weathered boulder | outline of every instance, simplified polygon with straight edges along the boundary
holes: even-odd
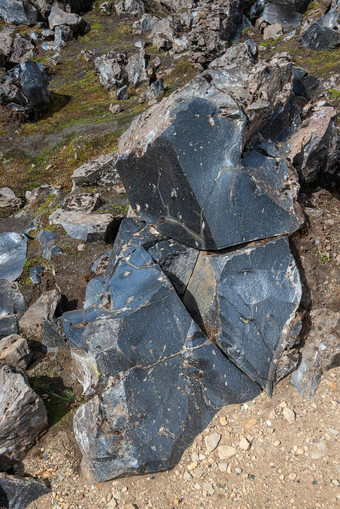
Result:
[[[56,290],[52,290],[42,294],[27,310],[19,321],[19,327],[20,333],[29,338],[41,339],[42,335],[43,327],[44,322],[53,318],[55,314],[56,309],[61,297],[59,292]]]
[[[99,301],[84,311],[69,312],[63,315],[65,331],[71,344],[76,376],[83,385],[85,394],[101,393],[77,410],[74,420],[75,435],[83,455],[82,466],[85,474],[94,480],[102,481],[125,475],[131,475],[167,469],[176,464],[184,450],[205,426],[220,407],[225,404],[244,401],[259,394],[259,387],[233,365],[205,336],[186,311],[169,280],[144,248],[159,237],[132,220],[125,220],[106,272],[108,281]]]
[[[320,18],[307,29],[301,40],[301,45],[308,48],[318,51],[331,50],[339,46],[340,46],[340,32],[339,34],[340,25],[339,21],[340,15],[338,9],[331,9],[328,13]]]
[[[300,181],[308,186],[321,178],[324,181],[328,179],[328,174],[332,172],[332,165],[337,156],[337,142],[338,138],[337,129],[337,112],[333,107],[321,105],[317,105],[310,116],[305,119],[300,129],[293,134],[288,143],[290,149],[289,156],[294,166],[297,170],[300,176]]]
[[[17,198],[13,191],[10,188],[6,187],[2,187],[4,188],[0,188],[0,208],[16,208],[20,207],[20,206],[22,202],[20,198]]]
[[[132,25],[134,33],[138,34],[136,35],[141,35],[152,29],[157,22],[159,21],[157,17],[154,16],[149,14],[145,14],[144,16],[135,22]]]
[[[27,343],[26,339],[16,334],[5,337],[0,340],[0,364],[6,364],[14,366],[17,366],[22,369],[26,369],[32,355]]]
[[[19,292],[15,283],[11,283],[4,279],[0,279],[0,339],[9,336],[18,332],[18,320],[24,313],[26,309],[24,299],[21,293]]]
[[[117,167],[132,206],[142,220],[155,225],[158,231],[189,246],[201,249],[220,249],[257,239],[293,232],[302,224],[297,212],[295,201],[298,190],[297,177],[292,167],[273,144],[269,142],[244,152],[244,145],[251,135],[262,127],[279,106],[287,103],[291,95],[291,65],[282,57],[265,65],[261,63],[248,71],[238,71],[238,66],[210,68],[187,85],[153,107],[132,122],[131,126],[121,138],[118,151]]]
[[[45,68],[42,64],[38,64],[34,62],[27,61],[18,65],[0,77],[0,104],[15,112],[21,113],[25,116],[29,116],[38,117],[40,113],[46,109],[49,103],[49,90],[48,92],[49,77]]]
[[[47,425],[47,414],[42,400],[29,386],[27,380],[21,373],[15,369],[6,365],[0,367],[0,471],[5,471],[12,467],[13,463],[22,460],[26,453],[34,444],[36,438],[39,434]]]
[[[302,292],[299,273],[289,247],[288,238],[283,238],[255,244],[225,253],[200,253],[184,298],[185,305],[213,342],[218,345],[225,354],[234,364],[270,393],[276,381],[276,370],[282,354],[286,347],[294,343],[301,328],[301,324],[297,311],[300,303]]]
[[[160,19],[153,23],[152,31],[150,33],[148,37],[152,40],[153,45],[155,45],[158,50],[166,51],[171,49],[173,45],[175,37],[179,35],[181,31],[181,26],[179,22],[173,16],[169,16],[166,18]]]
[[[5,26],[0,33],[0,67],[9,67],[33,58],[35,55],[35,43],[29,35],[16,32],[14,28],[10,26]]]
[[[250,17],[253,21],[260,17],[262,17],[264,21],[272,25],[279,23],[285,28],[294,27],[300,25],[303,19],[303,13],[306,9],[310,0],[257,0],[252,6],[250,12]]]
[[[57,209],[49,218],[49,224],[61,225],[70,237],[88,242],[94,242],[103,240],[108,242],[111,240],[113,233],[117,228],[116,220],[111,214],[87,213],[76,211],[69,211],[61,209]]]
[[[56,5],[52,7],[50,14],[48,18],[49,28],[54,30],[58,26],[68,25],[75,33],[80,33],[84,31],[86,26],[85,22],[78,14],[66,12]]]
[[[128,74],[125,68],[127,61],[127,55],[124,51],[120,53],[112,52],[107,53],[107,54],[97,57],[94,62],[95,67],[96,71],[99,75],[100,79],[100,83],[104,85],[108,90],[113,90],[122,86],[128,83]]]
[[[11,23],[28,25],[32,25],[36,24],[38,16],[38,12],[32,4],[26,0],[1,0],[0,5],[0,16],[4,18],[7,23]]]
[[[116,12],[119,16],[128,15],[134,16],[136,17],[140,16],[144,13],[145,9],[145,6],[143,0],[118,0],[114,5]]]
[[[49,493],[51,490],[41,481],[31,478],[25,477],[12,476],[0,473],[0,507],[6,509],[24,509],[33,502],[43,495]]]
[[[311,399],[316,391],[322,375],[330,369],[340,366],[340,313],[333,312],[322,309],[316,309],[311,312],[311,318],[312,326],[305,345],[302,351],[302,357],[298,369],[292,374],[291,379],[292,384],[296,387],[303,397]]]
[[[134,54],[129,58],[126,68],[128,75],[128,82],[135,87],[142,85],[149,82],[146,70],[146,57],[145,52],[142,47],[138,52]]]
[[[8,281],[14,281],[20,277],[26,259],[27,245],[27,239],[25,235],[12,232],[8,232],[0,234],[0,280],[5,279]]]
[[[83,212],[88,214],[92,212],[98,205],[100,200],[100,196],[99,193],[83,193],[79,194],[73,194],[65,198],[64,203],[63,201],[62,208],[65,210]]]
[[[76,169],[72,174],[73,190],[79,186],[105,185],[113,189],[119,193],[124,193],[125,190],[118,173],[116,169],[116,165],[117,157],[116,153],[111,153],[113,154],[104,155],[85,164]]]
[[[63,254],[63,250],[54,244],[58,240],[58,235],[54,232],[42,229],[39,232],[36,239],[39,243],[42,250],[42,257],[48,260],[50,260],[53,256],[57,256]]]

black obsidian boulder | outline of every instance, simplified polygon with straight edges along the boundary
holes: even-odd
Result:
[[[48,92],[49,77],[45,68],[42,64],[38,64],[34,62],[28,61],[16,66],[0,77],[0,104],[4,106],[10,110],[21,114],[25,117],[32,117],[37,118],[47,107],[49,103],[49,90]]]
[[[276,380],[276,371],[280,357],[287,346],[294,344],[301,327],[301,323],[296,313],[301,299],[302,290],[298,270],[290,250],[288,239],[284,237],[266,242],[252,244],[246,247],[224,253],[204,253],[200,254],[184,298],[184,303],[196,320],[233,363],[270,393]]]
[[[340,45],[340,32],[339,34],[340,25],[339,20],[340,16],[338,10],[335,8],[332,9],[325,15],[320,18],[307,29],[302,38],[301,41],[302,46],[318,51],[330,50],[334,49]]]

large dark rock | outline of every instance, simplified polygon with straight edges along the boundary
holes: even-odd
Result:
[[[4,474],[0,474],[0,505],[1,509],[24,509],[33,502],[43,495],[49,493],[51,490],[41,481],[35,479],[18,477],[19,476],[12,476]]]
[[[301,41],[302,46],[318,51],[330,50],[334,49],[340,45],[340,35],[339,31],[340,27],[339,19],[340,15],[338,9],[331,9],[328,13],[320,18],[307,29],[302,38]]]
[[[239,370],[212,344],[195,323],[181,302],[170,282],[142,245],[147,246],[149,235],[136,223],[126,221],[126,227],[115,245],[112,262],[107,269],[107,276],[111,275],[99,301],[83,312],[72,312],[64,314],[64,326],[71,344],[75,373],[86,394],[101,393],[77,410],[74,420],[75,435],[83,455],[82,466],[85,474],[93,480],[102,481],[122,476],[168,469],[176,464],[185,449],[204,428],[219,408],[226,404],[246,401],[259,393],[260,388]],[[135,231],[130,242],[125,243],[129,231]]]
[[[7,23],[11,23],[28,25],[32,25],[36,24],[38,17],[38,12],[32,4],[26,0],[1,0],[0,5],[0,16],[4,18]]]
[[[274,112],[279,104],[286,104],[291,96],[291,67],[287,61],[279,59],[268,65],[259,64],[245,73],[220,61],[185,87],[153,107],[133,122],[130,128],[121,138],[118,153],[117,169],[120,174],[131,204],[141,219],[155,225],[158,231],[189,246],[201,249],[220,249],[257,239],[293,232],[300,226],[300,220],[295,209],[295,199],[298,191],[297,178],[289,163],[272,144],[244,151],[244,144],[253,132],[261,128]],[[243,110],[239,105],[242,100]]]
[[[0,78],[0,104],[15,112],[20,113],[25,116],[29,116],[38,117],[40,113],[46,109],[49,103],[49,90],[48,92],[49,77],[44,66],[33,62],[27,61],[16,66],[1,77]]]
[[[0,367],[0,471],[5,471],[12,467],[14,462],[20,461],[34,444],[36,438],[39,434],[47,425],[47,414],[42,400],[30,387],[27,380],[21,373],[14,368],[5,365]]]
[[[27,239],[25,235],[19,234],[12,232],[8,232],[0,234],[0,280],[5,279],[8,281],[14,281],[20,277],[26,259],[27,245]]]
[[[200,253],[199,257],[185,295],[184,302],[196,320],[233,363],[270,393],[276,380],[276,367],[285,348],[294,343],[302,325],[296,315],[302,292],[299,274],[289,247],[288,238],[284,238],[256,244],[225,253]]]
[[[250,16],[253,21],[261,16],[268,24],[279,24],[286,28],[300,25],[303,19],[303,13],[306,9],[310,0],[258,0],[251,5]]]

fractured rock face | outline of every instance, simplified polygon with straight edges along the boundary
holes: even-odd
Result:
[[[301,324],[296,314],[301,299],[302,291],[298,270],[289,248],[288,238],[284,237],[264,243],[259,243],[225,253],[212,254],[200,253],[199,257],[185,295],[184,302],[196,320],[233,363],[270,393],[276,380],[276,366],[285,348],[296,340],[296,336],[300,332]]]
[[[18,332],[18,320],[26,310],[24,299],[21,293],[17,290],[16,285],[4,279],[0,279],[0,339],[9,336]]]
[[[99,75],[100,79],[100,83],[105,86],[109,90],[113,90],[123,86],[128,83],[128,74],[124,66],[127,64],[127,54],[124,52],[119,53],[111,52],[107,53],[107,54],[97,57],[94,62],[95,67],[96,71]]]
[[[30,388],[24,376],[13,368],[6,366],[0,366],[0,470],[6,470],[12,466],[13,461],[20,461],[34,444],[37,436],[47,425],[47,413],[41,398]]]
[[[83,455],[82,467],[87,476],[94,480],[102,481],[122,476],[168,469],[176,464],[184,450],[223,404],[245,401],[259,393],[259,386],[240,371],[211,343],[191,318],[159,266],[137,240],[134,244],[124,243],[121,251],[114,263],[108,266],[107,274],[114,270],[100,301],[83,312],[71,312],[64,315],[64,326],[72,346],[75,371],[87,394],[101,393],[77,410],[74,420],[75,435]],[[130,223],[130,229],[139,227]]]
[[[26,259],[27,245],[27,240],[26,236],[12,232],[0,234],[0,279],[5,279],[8,281],[14,281],[20,277]]]
[[[27,116],[33,116],[37,117],[40,113],[46,109],[49,103],[49,93],[48,88],[49,78],[45,68],[42,64],[38,64],[28,61],[18,65],[0,77],[0,104],[15,112],[21,113]]]
[[[29,2],[25,0],[1,0],[0,5],[0,16],[4,18],[7,23],[11,23],[28,25],[32,25],[36,24],[38,15],[37,11],[33,5]]]
[[[243,152],[243,146],[255,127],[260,128],[275,110],[277,104],[288,101],[290,89],[290,67],[286,62],[276,60],[272,67],[260,64],[245,77],[244,90],[238,82],[238,103],[242,96],[245,107],[244,113],[229,93],[230,82],[242,76],[220,69],[211,69],[182,89],[152,108],[132,123],[131,127],[122,137],[119,145],[117,166],[131,204],[142,220],[155,225],[158,231],[180,242],[199,249],[220,249],[262,238],[293,232],[300,226],[300,220],[295,209],[295,199],[298,191],[297,176],[288,161],[284,159],[273,144]],[[253,121],[248,128],[245,112]],[[231,94],[237,95],[236,86]]]
[[[27,343],[26,339],[18,335],[14,334],[4,338],[0,340],[0,364],[7,364],[17,366],[22,369],[26,369],[31,357],[31,353]]]
[[[0,507],[8,509],[23,509],[25,508],[38,498],[43,495],[50,492],[50,489],[41,481],[32,478],[24,478],[2,474],[0,472]]]
[[[88,242],[103,241],[110,241],[114,227],[114,219],[111,214],[89,213],[80,212],[80,211],[57,209],[49,218],[49,223],[52,224],[61,225],[70,237]]]
[[[321,17],[307,29],[302,38],[301,41],[302,46],[312,49],[316,51],[332,50],[340,45],[340,33],[339,35],[340,24],[339,20],[340,16],[337,9],[331,9],[326,15]]]
[[[58,304],[60,300],[60,293],[56,290],[52,290],[42,294],[28,309],[20,320],[19,325],[20,332],[21,332],[29,337],[41,338],[43,326],[44,322],[53,318]]]

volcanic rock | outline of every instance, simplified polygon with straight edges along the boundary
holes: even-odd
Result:
[[[8,509],[24,509],[34,501],[43,495],[50,492],[50,489],[41,481],[35,479],[18,477],[19,476],[12,476],[4,474],[0,474],[0,507]]]
[[[5,365],[0,367],[0,471],[5,471],[12,466],[14,462],[21,461],[29,449],[34,445],[36,437],[47,425],[47,412],[41,399],[29,386],[26,378],[18,371],[14,368]]]
[[[30,338],[34,338],[41,339],[43,326],[44,322],[53,318],[58,304],[60,300],[60,293],[56,290],[52,290],[42,294],[28,309],[19,321],[19,329],[22,334]]]
[[[61,209],[57,209],[49,218],[49,223],[52,224],[61,225],[70,237],[88,242],[105,241],[110,241],[114,230],[116,229],[115,220],[111,214],[87,213],[76,211],[69,211]]]
[[[26,369],[31,357],[31,353],[27,343],[26,339],[18,335],[14,334],[4,338],[0,340],[0,364],[8,364],[13,366],[17,366],[22,369]]]
[[[124,52],[119,53],[111,52],[107,53],[107,54],[97,57],[94,62],[95,67],[96,71],[99,75],[100,79],[100,83],[104,85],[108,90],[113,90],[122,86],[128,83],[128,74],[124,66],[127,64],[127,54]]]
[[[36,24],[38,16],[37,10],[35,8],[31,3],[25,0],[1,0],[0,7],[0,16],[4,18],[7,23],[11,23],[28,25],[32,25]]]
[[[26,259],[27,245],[27,239],[25,235],[12,232],[8,232],[0,234],[0,279],[5,279],[8,281],[14,281],[20,277]]]
[[[339,19],[340,15],[337,9],[331,9],[328,13],[320,18],[307,29],[301,40],[301,45],[308,48],[318,51],[330,50],[334,49],[340,45],[340,35],[339,31],[340,27]]]

